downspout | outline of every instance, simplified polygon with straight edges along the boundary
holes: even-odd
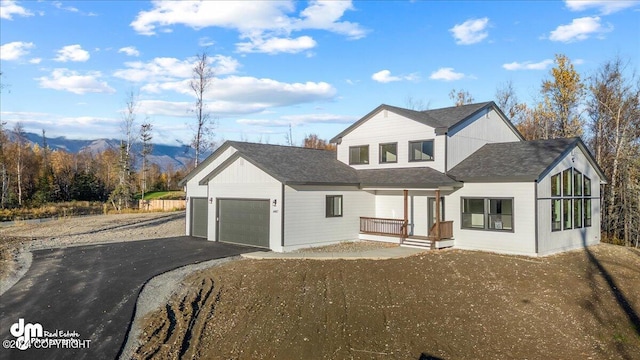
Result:
[[[285,240],[285,185],[286,184],[282,183],[281,198],[281,209],[282,207],[281,214],[281,246],[284,252]]]

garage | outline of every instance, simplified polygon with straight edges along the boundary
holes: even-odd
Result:
[[[218,223],[217,232],[217,241],[269,248],[270,208],[270,200],[242,199],[217,199],[217,219]]]
[[[207,238],[208,234],[208,227],[207,223],[208,217],[208,209],[207,198],[201,198],[195,197],[191,199],[191,207],[190,211],[191,215],[191,236]]]

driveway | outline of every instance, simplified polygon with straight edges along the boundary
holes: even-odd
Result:
[[[178,237],[161,239],[34,251],[32,266],[22,279],[0,297],[0,337],[4,347],[0,350],[1,358],[18,359],[46,358],[51,359],[115,359],[124,341],[133,315],[137,297],[144,283],[154,276],[179,267],[208,260],[224,258],[258,250],[253,248],[213,242],[191,237]],[[52,338],[78,340],[64,344],[67,348],[57,348],[52,344],[48,349],[6,350],[7,340],[16,340],[9,330],[21,317],[25,324],[42,325],[44,332],[59,333]],[[67,347],[84,345],[89,348],[72,349]]]

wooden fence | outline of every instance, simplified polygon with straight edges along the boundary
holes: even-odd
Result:
[[[169,200],[155,199],[153,200],[139,200],[139,208],[148,211],[161,211],[182,210],[186,208],[186,200]]]

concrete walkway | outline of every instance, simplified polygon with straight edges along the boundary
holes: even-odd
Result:
[[[430,250],[398,246],[400,247],[383,248],[360,251],[340,252],[289,252],[285,253],[271,252],[256,252],[241,254],[242,257],[252,259],[302,259],[325,260],[376,260],[395,259],[402,258],[425,252]]]

